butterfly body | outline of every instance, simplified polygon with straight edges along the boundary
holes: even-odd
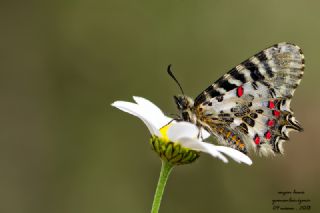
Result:
[[[302,128],[293,115],[290,105],[293,94],[300,82],[304,71],[304,57],[300,48],[294,44],[284,43],[279,43],[256,54],[231,70],[219,79],[200,94],[194,100],[184,95],[175,96],[175,101],[180,112],[180,119],[191,122],[205,129],[218,139],[220,143],[234,148],[246,153],[250,150],[256,151],[263,155],[267,155],[271,153],[283,153],[282,143],[289,139],[289,132],[293,130],[302,132]]]

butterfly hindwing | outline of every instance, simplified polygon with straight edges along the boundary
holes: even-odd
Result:
[[[249,59],[232,69],[210,86],[196,98],[194,104],[199,117],[211,127],[212,132],[216,135],[221,134],[217,130],[217,126],[224,129],[226,133],[237,135],[241,141],[249,149],[253,148],[262,154],[275,153],[282,153],[282,142],[289,139],[288,134],[290,130],[302,131],[302,129],[300,125],[293,116],[293,113],[290,108],[290,102],[295,90],[299,84],[303,75],[304,65],[304,57],[300,48],[294,44],[284,43],[279,43],[258,53]],[[222,142],[228,145],[232,144],[223,136]]]

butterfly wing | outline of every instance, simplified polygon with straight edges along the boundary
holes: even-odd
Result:
[[[290,138],[288,134],[291,130],[302,131],[300,124],[295,118],[290,107],[290,102],[295,90],[300,82],[304,72],[304,57],[300,48],[294,44],[284,43],[279,43],[260,52],[255,55],[234,68],[211,85],[195,99],[195,108],[199,118],[214,135],[218,136],[223,143],[246,153],[246,149],[253,149],[264,155],[271,153],[283,153],[282,143]]]

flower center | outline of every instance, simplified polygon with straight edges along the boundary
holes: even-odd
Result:
[[[165,142],[169,142],[168,134],[167,134],[169,127],[173,124],[170,123],[160,128],[160,132],[162,135],[162,140]]]

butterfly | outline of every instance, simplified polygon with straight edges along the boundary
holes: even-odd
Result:
[[[289,140],[289,131],[303,131],[302,127],[293,115],[290,105],[295,90],[298,86],[304,73],[305,62],[303,53],[297,45],[285,42],[276,44],[260,52],[233,68],[198,95],[194,100],[184,94],[180,85],[172,74],[171,74],[178,84],[183,94],[174,96],[175,102],[179,111],[179,119],[186,121],[191,122],[206,130],[222,144],[238,150],[246,154],[250,151],[254,151],[262,155],[266,156],[270,154],[283,153],[283,142]]]

